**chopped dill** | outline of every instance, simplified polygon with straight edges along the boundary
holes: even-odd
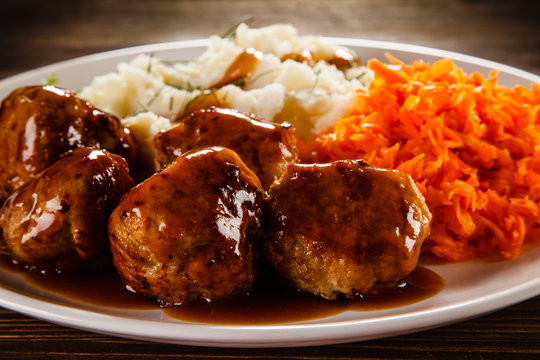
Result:
[[[227,30],[221,37],[224,39],[236,40],[236,31],[239,25],[243,23],[248,24],[248,25],[253,22],[254,22],[255,18],[252,16],[247,19],[241,22],[236,24]]]
[[[59,79],[53,74],[50,75],[50,76],[42,80],[45,85],[54,85],[58,83],[59,81]]]
[[[276,71],[279,71],[279,69],[269,69],[269,70],[262,72],[252,79],[250,81],[251,84],[255,83],[257,80],[264,76]]]
[[[148,112],[149,111],[147,107],[143,105],[140,101],[137,100],[138,105],[142,108],[141,109],[134,112],[131,116],[133,116],[144,112]]]
[[[247,77],[246,76],[242,76],[231,83],[233,85],[237,86],[241,88],[243,88],[246,84]]]
[[[213,96],[217,105],[217,106],[221,106],[219,99],[217,95],[216,91],[212,91],[210,95]]]
[[[150,107],[156,99],[157,99],[163,88],[162,86],[149,100],[146,105],[148,107]]]
[[[166,60],[160,59],[159,62],[165,64],[163,65],[172,66],[176,64],[187,64],[192,60]]]
[[[188,82],[186,90],[190,92],[194,91],[195,90],[201,90],[201,86],[194,86],[189,82]]]
[[[311,91],[313,91],[316,87],[318,83],[319,79],[319,76],[321,72],[321,70],[318,70],[315,74],[316,77],[312,88]]]
[[[219,105],[220,107],[220,102],[218,97],[216,93],[218,89],[210,89],[210,90],[202,92],[188,101],[188,102],[185,106],[183,112],[186,112],[189,108],[194,102],[199,100],[203,100],[209,96],[213,96],[218,107]]]
[[[182,86],[176,85],[166,82],[165,81],[165,85],[179,90],[184,90],[186,89]]]
[[[350,60],[338,67],[336,68],[339,70],[343,72],[358,65],[360,65],[360,60],[356,59],[358,58],[354,58]]]
[[[147,73],[150,73],[152,70],[152,66],[154,55],[152,52],[149,56],[149,62],[147,68]]]
[[[365,69],[364,71],[362,71],[359,75],[355,77],[355,79],[360,80],[369,74],[368,73]]]
[[[183,112],[186,112],[190,106],[202,96],[205,96],[205,94],[203,93],[197,95],[188,101],[183,110]]]
[[[187,86],[174,85],[174,84],[169,83],[165,83],[165,85],[171,87],[175,88],[179,90],[185,90],[189,92],[191,92],[197,90],[201,90],[201,87],[199,86],[193,86],[189,81],[187,85]]]

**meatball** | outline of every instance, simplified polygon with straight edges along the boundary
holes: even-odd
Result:
[[[288,164],[297,160],[296,140],[293,128],[287,124],[277,124],[266,122],[250,114],[241,113],[236,110],[212,107],[212,108],[195,111],[181,120],[180,124],[170,130],[158,133],[154,139],[153,144],[157,151],[156,160],[159,166],[164,166],[180,155],[197,147],[212,146],[222,146],[236,151],[246,165],[256,173],[265,189],[281,176]]]
[[[113,212],[109,222],[109,234],[115,267],[130,290],[143,295],[157,298],[163,305],[182,304],[196,300],[213,300],[248,291],[255,278],[252,242],[257,241],[261,226],[263,191],[257,177],[232,150],[221,147],[209,147],[189,152],[179,157],[163,170],[153,175],[132,189]]]
[[[327,299],[335,299],[339,293],[349,297],[367,293],[376,282],[394,284],[412,271],[416,266],[422,242],[428,234],[431,215],[422,196],[409,176],[397,171],[373,168],[361,161],[349,160],[323,164],[290,164],[281,178],[270,187],[265,209],[265,228],[267,236],[261,245],[263,254],[282,275],[292,281],[299,289],[313,293]]]
[[[135,144],[128,129],[124,128],[116,117],[98,110],[88,103],[78,98],[73,92],[52,86],[31,86],[17,89],[4,99],[0,108],[0,137],[5,143],[0,149],[0,198],[5,198],[28,181],[36,177],[38,173],[59,159],[62,154],[69,150],[82,147],[93,147],[102,148],[124,157],[131,163],[135,156]]]
[[[133,186],[126,161],[121,157],[103,150],[87,148],[80,148],[66,153],[63,157],[45,170],[10,196],[0,210],[0,224],[7,247],[13,260],[40,270],[74,270],[84,268],[110,266],[111,259],[108,241],[107,224],[110,213],[120,201],[121,196]]]

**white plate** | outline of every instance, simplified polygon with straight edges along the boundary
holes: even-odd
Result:
[[[239,347],[270,347],[316,345],[381,338],[418,331],[455,322],[496,310],[540,294],[540,243],[530,247],[514,261],[472,261],[456,264],[431,265],[427,266],[446,280],[445,288],[435,296],[415,304],[387,310],[362,312],[348,311],[335,316],[303,322],[258,326],[240,326],[210,325],[185,322],[166,317],[160,310],[143,311],[121,310],[94,306],[62,298],[25,283],[19,275],[0,270],[0,306],[37,318],[67,326],[116,336],[161,342],[210,346]],[[9,92],[20,86],[41,83],[43,79],[53,75],[60,79],[59,85],[73,89],[79,89],[90,82],[93,76],[114,70],[117,62],[129,60],[139,53],[152,53],[163,59],[191,59],[203,52],[207,44],[206,39],[159,44],[125,49],[79,58],[30,71],[0,81],[0,98],[4,98]],[[373,57],[384,59],[384,52],[389,51],[395,56],[407,63],[420,59],[430,62],[443,57],[453,58],[466,72],[479,71],[486,76],[492,69],[500,70],[500,83],[507,86],[521,84],[530,87],[531,83],[540,83],[540,77],[520,70],[492,62],[464,55],[416,46],[366,40],[334,38],[330,40],[353,48],[364,61]]]

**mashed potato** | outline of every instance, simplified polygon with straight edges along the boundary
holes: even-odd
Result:
[[[195,99],[208,95],[208,89],[222,80],[230,65],[247,49],[255,49],[258,60],[249,77],[240,84],[230,84],[210,90],[212,95],[220,100],[220,105],[256,114],[270,121],[280,122],[286,121],[292,124],[301,138],[308,139],[329,127],[354,106],[355,90],[366,87],[370,80],[370,76],[358,76],[368,71],[358,63],[341,70],[329,60],[339,54],[352,54],[349,50],[326,42],[321,37],[297,35],[297,29],[290,25],[276,25],[255,29],[241,23],[232,36],[224,38],[213,36],[209,39],[208,49],[195,60],[187,62],[169,62],[148,54],[138,56],[128,63],[120,63],[115,72],[96,77],[89,86],[82,89],[81,96],[96,106],[121,118],[126,125],[134,130],[136,139],[144,144],[144,151],[151,151],[150,141],[158,131],[168,129],[177,116],[183,112]],[[286,57],[291,54],[307,54],[312,56],[312,62],[299,62]]]

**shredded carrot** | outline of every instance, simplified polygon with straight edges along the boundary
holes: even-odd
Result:
[[[431,232],[422,249],[451,262],[500,253],[507,260],[517,257],[524,242],[540,241],[540,84],[533,84],[531,89],[521,86],[507,88],[497,84],[497,73],[493,72],[485,79],[479,72],[468,75],[451,60],[443,59],[431,65],[420,61],[409,66],[389,55],[390,65],[377,60],[370,60],[367,65],[374,73],[374,79],[367,91],[359,91],[357,105],[349,115],[337,121],[333,128],[317,136],[314,142],[303,145],[303,153],[318,161],[331,161],[339,159],[364,159],[373,166],[400,170],[411,175],[424,196],[433,216]]]

